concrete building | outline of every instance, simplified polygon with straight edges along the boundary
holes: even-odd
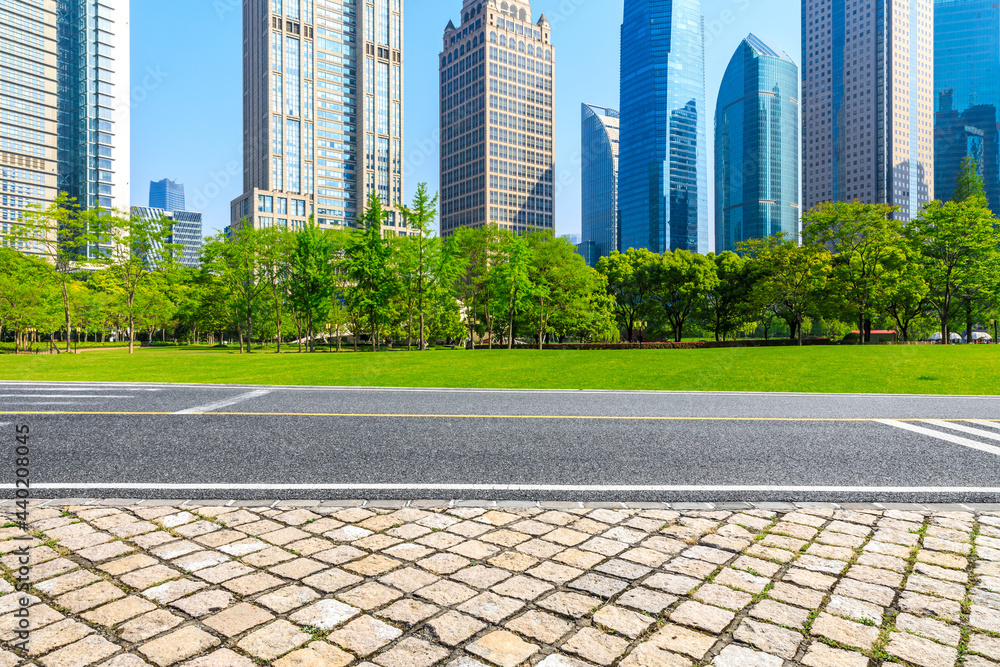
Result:
[[[20,236],[15,227],[29,205],[48,206],[58,193],[59,162],[58,147],[58,75],[57,4],[55,0],[9,3],[0,17],[3,31],[0,35],[0,61],[2,65],[0,87],[0,237]],[[4,243],[31,253],[41,252],[41,244],[4,238]]]
[[[370,194],[378,195],[390,211],[386,233],[409,234],[397,212],[404,193],[403,156],[403,0],[244,0],[244,193],[231,203],[231,225],[236,226],[245,218],[255,227],[279,226],[293,228],[304,225],[311,215],[323,227],[352,226],[363,211]]]
[[[441,234],[446,237],[462,226],[477,227],[493,222],[518,234],[539,230],[554,232],[553,74],[555,55],[549,23],[543,13],[535,23],[529,0],[464,0],[459,26],[450,21],[445,30],[440,58],[441,113]]]
[[[888,203],[900,207],[899,218],[907,221],[918,213],[922,205],[934,197],[933,101],[934,31],[934,7],[931,0],[802,0],[802,183],[804,211],[822,202],[859,200],[868,203]]]
[[[621,249],[646,248],[657,253],[678,248],[705,254],[709,251],[707,110],[705,91],[705,65],[704,22],[700,0],[626,0],[621,30],[620,159],[618,200],[621,213]]]
[[[613,109],[583,104],[581,130],[581,211],[583,248],[581,252],[591,267],[602,257],[620,249],[620,214],[618,202],[619,155],[619,113]]]
[[[149,198],[149,206],[153,208],[170,211],[186,211],[185,192],[184,185],[168,179],[163,180],[150,183]]]
[[[992,0],[936,0],[934,24],[934,94],[936,105],[934,134],[935,142],[935,198],[949,201],[953,196],[962,161],[967,155],[975,158],[979,166],[988,200],[994,213],[1000,213],[1000,98],[1000,6]]]
[[[715,192],[716,252],[736,251],[740,242],[769,237],[782,232],[788,240],[799,237],[799,133],[798,68],[787,54],[751,34],[739,45],[724,74],[717,101],[715,124]]]

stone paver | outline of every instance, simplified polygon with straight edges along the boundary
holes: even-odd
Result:
[[[40,667],[251,667],[257,663],[288,667],[693,667],[881,667],[894,661],[917,667],[955,667],[962,654],[965,667],[1000,667],[1000,507],[975,513],[958,507],[883,508],[786,505],[594,507],[570,503],[549,507],[371,503],[248,504],[244,507],[190,504],[75,505],[71,502],[29,511],[36,537],[28,541],[35,596],[26,596],[33,622],[30,659]],[[14,652],[20,594],[13,591],[17,529],[0,529],[0,559],[7,581],[0,581],[0,667],[21,666]],[[16,523],[13,506],[0,507],[0,521]]]

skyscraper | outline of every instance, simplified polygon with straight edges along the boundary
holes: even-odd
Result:
[[[582,238],[584,244],[593,243],[592,252],[589,247],[584,256],[592,266],[601,258],[619,249],[619,217],[618,194],[619,150],[619,115],[616,110],[584,104],[582,108],[581,143],[581,160]]]
[[[351,226],[364,209],[370,194],[377,194],[390,210],[403,203],[403,0],[244,0],[244,194],[232,202],[231,217],[234,228],[245,218],[255,227],[301,228],[312,214],[321,226]],[[388,233],[407,233],[396,210],[389,213]]]
[[[707,156],[707,114],[705,92],[704,21],[699,0],[626,0],[621,35],[621,69],[619,205],[621,212],[621,248],[648,248],[656,253],[679,248],[707,254],[709,248]]]
[[[131,207],[132,214],[147,220],[154,220],[164,217],[171,221],[171,232],[165,242],[182,246],[177,258],[178,263],[183,267],[195,269],[200,267],[203,242],[203,217],[202,213],[173,210],[166,210],[152,206],[148,207]]]
[[[987,196],[993,213],[1000,213],[1000,147],[998,107],[1000,103],[1000,9],[994,0],[936,0],[934,23],[934,93],[937,105],[935,120],[935,197],[945,200],[952,198],[963,158],[968,155],[975,158],[983,177]]]
[[[787,239],[797,239],[799,230],[799,131],[798,68],[788,55],[750,34],[738,47],[724,75],[718,97],[715,122],[715,192],[716,252],[735,251],[741,241],[784,233]]]
[[[867,203],[888,203],[900,207],[899,219],[910,220],[934,194],[933,121],[933,0],[814,0],[802,0],[802,126],[803,202],[806,210],[822,202],[860,200]]]
[[[0,178],[0,236],[13,235],[16,223],[30,204],[48,206],[58,193],[58,127],[56,119],[58,105],[57,20],[55,0],[31,3],[19,2],[5,7],[5,30],[0,41],[0,61],[3,65],[4,80],[0,97]],[[3,239],[5,243],[28,252],[40,252],[40,244]]]
[[[184,185],[168,179],[150,183],[149,202],[149,207],[170,211],[182,211],[186,210]]]
[[[529,0],[464,0],[459,28],[451,21],[445,29],[440,64],[441,106],[441,233],[446,237],[462,226],[480,226],[493,222],[518,234],[538,230],[554,231],[553,169],[553,71],[555,55],[549,23],[544,14],[534,23]]]
[[[59,88],[59,189],[68,193],[83,208],[112,208],[128,211],[130,207],[130,23],[129,0],[58,0],[58,44],[60,69]]]

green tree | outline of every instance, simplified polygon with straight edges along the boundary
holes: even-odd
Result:
[[[928,287],[927,300],[940,322],[943,343],[950,340],[950,321],[963,297],[988,289],[988,278],[995,267],[1000,237],[985,198],[981,196],[974,196],[963,201],[942,202],[934,201],[926,205],[918,217],[905,226],[904,233],[910,245],[912,256],[920,258],[920,267]]]
[[[628,340],[631,344],[638,323],[646,318],[649,305],[649,297],[652,285],[648,280],[649,272],[640,269],[656,264],[659,260],[657,255],[646,249],[637,249],[631,248],[625,253],[613,252],[599,260],[597,270],[606,277],[608,293],[613,299],[614,304],[613,311],[619,327],[627,332]]]
[[[531,261],[529,265],[529,278],[534,287],[533,292],[534,297],[528,310],[532,315],[538,331],[538,345],[541,350],[551,324],[555,323],[561,330],[581,328],[588,315],[587,310],[591,305],[590,294],[594,287],[593,270],[588,267],[583,258],[569,241],[544,232],[537,232],[526,237],[531,251]]]
[[[224,286],[229,297],[227,305],[239,337],[241,355],[244,350],[244,336],[246,336],[246,353],[252,353],[252,343],[258,312],[266,289],[265,276],[262,266],[262,231],[252,227],[247,219],[234,226],[228,238],[221,235],[207,240],[203,252],[203,263],[216,274]]]
[[[261,230],[260,239],[260,264],[264,289],[272,308],[277,340],[276,354],[281,354],[285,308],[289,299],[289,281],[294,246],[294,236],[285,227],[272,227]]]
[[[793,240],[786,240],[782,233],[765,239],[756,239],[742,243],[738,247],[739,251],[754,262],[758,278],[754,291],[754,300],[761,311],[772,307],[775,313],[788,323],[792,340],[798,340],[799,345],[803,344],[803,324],[808,317],[820,315],[826,295],[825,291],[831,266],[831,255],[826,249],[814,245],[800,246]]]
[[[415,293],[420,324],[419,337],[419,349],[423,350],[427,348],[425,327],[430,294],[435,288],[436,276],[433,271],[437,256],[440,252],[440,241],[433,236],[431,226],[436,216],[438,197],[429,198],[426,183],[419,183],[411,207],[403,207],[402,214],[404,222],[418,232],[417,237],[407,237],[417,240]]]
[[[392,256],[391,248],[383,236],[382,227],[388,215],[378,195],[372,195],[365,210],[359,220],[360,226],[352,235],[345,252],[346,273],[353,285],[353,289],[349,291],[349,300],[358,312],[364,314],[371,332],[373,351],[378,352],[381,332],[387,325],[396,288],[395,276],[389,269]]]
[[[832,253],[831,292],[843,298],[852,310],[860,333],[859,345],[869,341],[872,321],[885,311],[887,298],[898,278],[897,269],[905,258],[902,223],[893,217],[898,208],[887,204],[869,205],[856,201],[852,203],[824,203],[809,211],[803,218],[803,235],[805,242],[827,249]]]
[[[757,314],[753,307],[752,294],[756,277],[751,263],[733,252],[727,251],[717,255],[710,253],[707,257],[714,262],[718,281],[705,295],[703,320],[714,333],[716,341],[724,340],[747,327],[755,318]]]
[[[665,252],[657,263],[641,267],[640,272],[645,273],[646,282],[651,286],[648,297],[652,308],[651,314],[662,322],[668,324],[676,342],[682,342],[685,325],[690,316],[700,307],[708,293],[717,287],[719,280],[714,262],[708,257],[680,249]]]
[[[504,230],[500,237],[500,245],[496,258],[496,267],[492,274],[493,292],[499,312],[503,312],[507,325],[507,348],[512,349],[515,336],[515,321],[519,312],[524,308],[525,301],[534,297],[537,291],[531,280],[530,269],[532,258],[532,250],[526,238]]]
[[[960,203],[970,199],[979,198],[986,198],[984,183],[984,179],[980,173],[979,166],[974,157],[968,155],[962,160],[952,201]]]
[[[338,281],[337,277],[336,254],[343,246],[343,241],[339,243],[333,232],[322,230],[311,217],[309,222],[295,234],[290,252],[289,273],[289,294],[291,303],[301,316],[305,325],[309,351],[314,352],[317,326],[327,322]]]

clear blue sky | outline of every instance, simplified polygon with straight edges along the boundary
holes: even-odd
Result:
[[[241,0],[175,0],[160,2],[132,2],[132,204],[145,205],[148,201],[148,181],[171,178],[186,184],[188,208],[204,212],[206,236],[229,224],[229,202],[242,192],[242,71]],[[544,10],[552,25],[554,43],[557,48],[555,133],[557,179],[556,224],[558,234],[580,233],[579,153],[580,106],[583,102],[618,108],[619,40],[623,0],[533,0],[535,18]],[[406,196],[409,200],[418,182],[426,181],[434,192],[438,187],[437,110],[437,60],[444,26],[459,15],[462,0],[408,0],[405,7],[406,89]],[[797,63],[800,59],[800,3],[796,0],[702,0],[706,24],[707,91],[710,145],[715,100],[724,70],[741,39],[750,31],[786,50]]]

